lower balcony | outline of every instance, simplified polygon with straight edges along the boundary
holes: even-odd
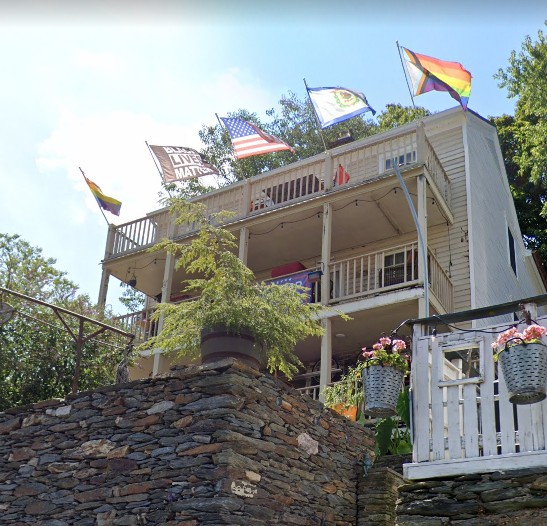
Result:
[[[411,380],[413,425],[413,462],[404,466],[404,477],[410,479],[429,479],[437,477],[490,472],[547,465],[547,399],[534,404],[516,405],[511,403],[506,382],[498,363],[493,358],[492,343],[499,334],[512,325],[506,324],[414,338]],[[539,325],[547,327],[547,317],[541,317],[536,319]],[[428,328],[425,322],[415,334],[423,333]],[[494,316],[494,306],[487,315]],[[514,313],[520,309],[515,302]],[[542,301],[547,303],[547,296],[542,296]],[[520,323],[519,331],[527,325]]]

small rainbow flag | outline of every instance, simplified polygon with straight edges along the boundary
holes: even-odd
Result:
[[[456,100],[461,104],[466,111],[471,89],[471,73],[465,69],[460,63],[456,62],[443,61],[435,58],[413,52],[403,47],[406,57],[408,73],[413,85],[416,96],[433,90],[438,91],[446,91]]]
[[[114,215],[119,216],[121,207],[121,202],[111,197],[105,195],[100,188],[100,187],[90,180],[84,175],[85,180],[88,186],[96,200],[99,206],[104,210],[108,211]]]

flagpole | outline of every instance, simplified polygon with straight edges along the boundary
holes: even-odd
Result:
[[[319,120],[309,93],[308,87],[305,77],[303,80],[305,85],[306,91],[307,94],[310,101],[318,128],[319,132],[325,151],[327,153],[327,149]]]
[[[97,201],[97,200],[94,195],[95,202],[96,201],[99,208],[108,226],[110,227],[110,223],[107,218],[103,210]],[[81,168],[80,166],[79,169],[83,177],[85,182],[89,189],[89,187],[85,174]]]
[[[145,141],[145,143],[153,160],[156,167],[160,176],[160,178],[162,182],[162,184],[170,197],[172,197],[171,193],[167,187],[166,186],[161,169],[158,165],[157,161],[147,141]]]
[[[407,75],[407,71],[404,65],[403,59],[400,46],[397,40],[396,43],[398,50],[399,56],[403,70],[405,78],[406,83],[407,85],[414,109],[416,108],[416,107],[413,94],[408,81]]]

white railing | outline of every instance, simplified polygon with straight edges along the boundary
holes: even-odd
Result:
[[[444,195],[449,206],[450,186],[448,178],[431,145],[419,127],[412,131],[375,140],[371,138],[365,143],[350,145],[331,152],[332,174],[325,174],[326,163],[324,155],[311,158],[283,168],[277,169],[214,191],[195,200],[205,204],[209,213],[228,211],[234,214],[233,219],[240,219],[320,195],[383,177],[393,175],[393,159],[406,168],[425,165],[434,183],[438,186],[440,195]],[[145,248],[167,236],[177,238],[193,231],[192,225],[180,225],[169,233],[169,212],[164,209],[139,219],[117,226],[109,242],[106,258],[116,257]],[[345,177],[340,181],[338,175],[339,165],[347,175],[347,182]]]
[[[444,270],[432,252],[428,251],[428,267],[430,290],[432,292],[443,307],[446,312],[453,312],[453,285],[448,275]]]
[[[405,477],[415,479],[462,473],[473,473],[503,469],[513,469],[540,462],[540,453],[546,453],[547,439],[547,401],[530,405],[514,405],[509,402],[506,385],[501,370],[494,361],[491,345],[497,334],[508,328],[505,324],[475,331],[462,331],[429,337],[424,336],[413,342],[412,386],[414,440],[413,463],[405,466]],[[540,318],[537,323],[547,326],[547,318]],[[543,465],[547,465],[547,454],[542,457]]]
[[[418,279],[417,270],[417,243],[413,243],[395,246],[381,251],[372,252],[334,261],[329,266],[329,270],[331,282],[331,301],[335,302],[376,293],[381,289],[386,290],[407,286],[412,283],[416,283]]]
[[[156,336],[158,327],[157,322],[152,322],[151,318],[154,308],[149,308],[140,311],[116,317],[116,321],[120,324],[123,329],[135,335],[134,343],[137,344],[141,343],[147,340],[152,336]]]

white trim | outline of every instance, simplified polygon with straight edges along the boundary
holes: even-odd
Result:
[[[513,470],[547,466],[547,452],[543,451],[501,455],[493,457],[487,457],[468,459],[440,460],[422,463],[413,463],[403,464],[403,477],[408,480],[432,479],[438,477],[448,477],[462,475],[467,475],[477,473],[485,473],[497,471],[508,471],[508,465]]]

